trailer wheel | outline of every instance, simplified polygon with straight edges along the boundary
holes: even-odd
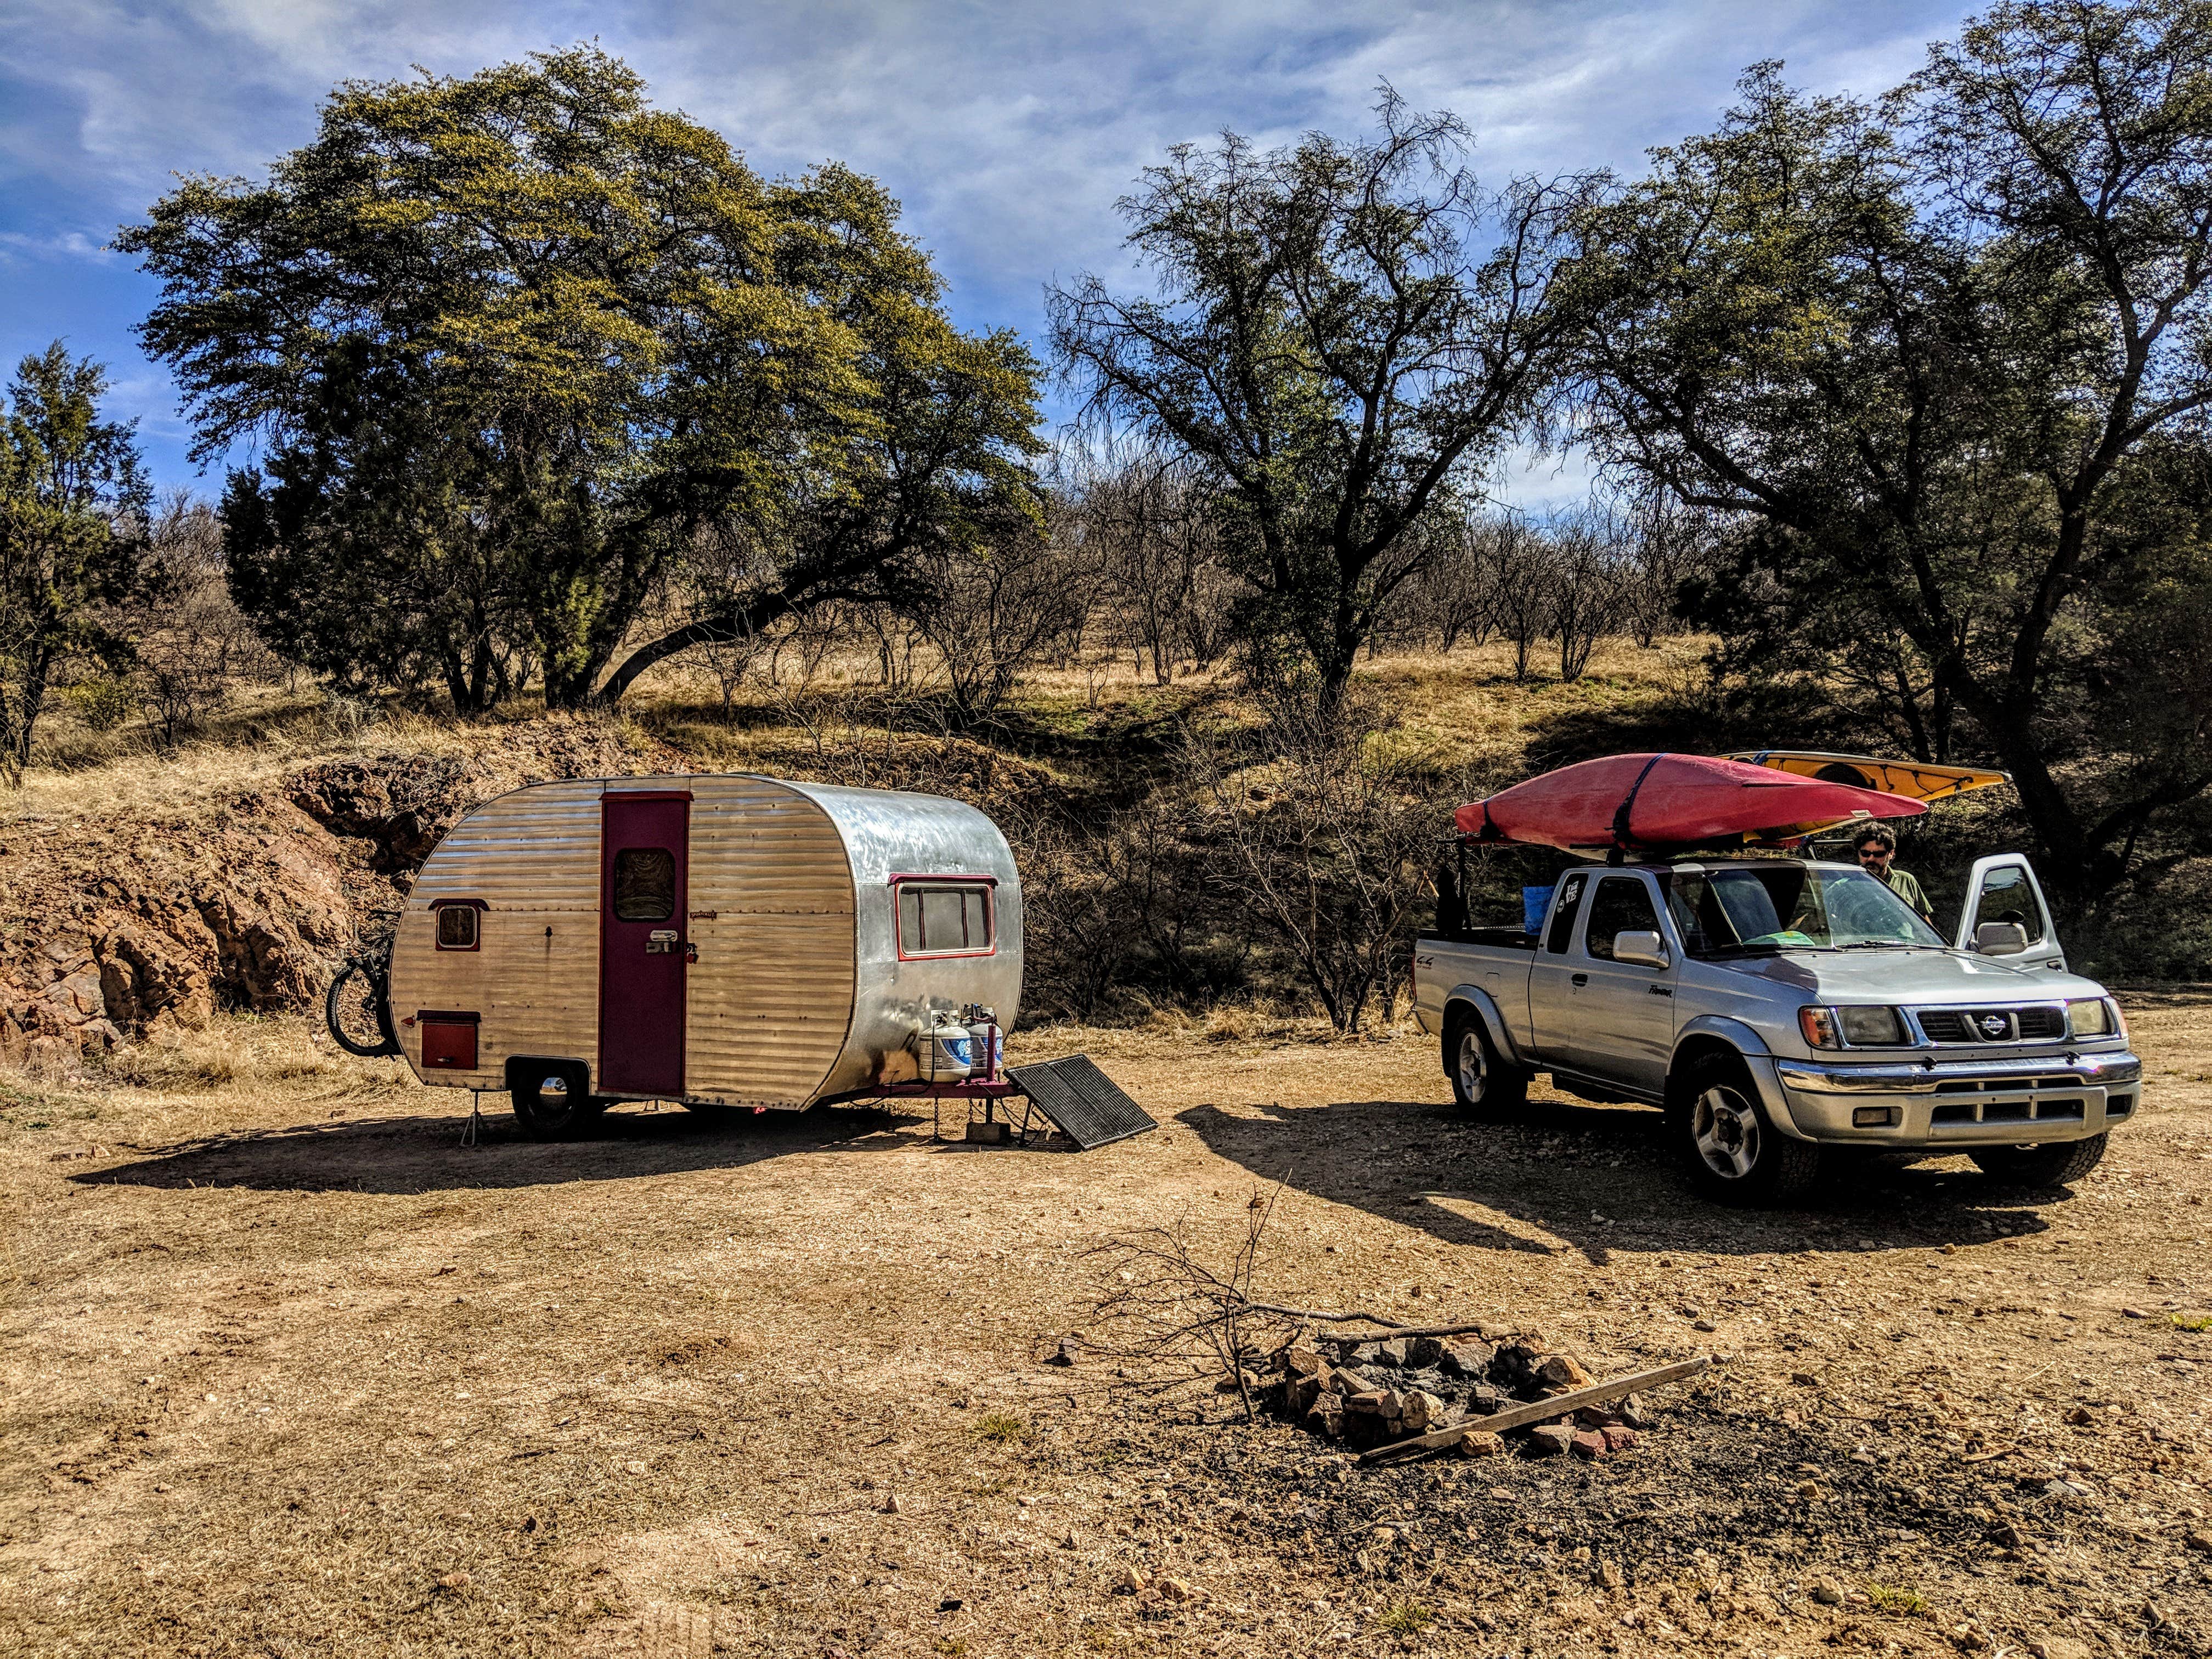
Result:
[[[1784,1136],[1774,1128],[1742,1060],[1732,1054],[1711,1053],[1692,1061],[1670,1091],[1668,1117],[1671,1135],[1696,1185],[1708,1195],[1730,1204],[1757,1205],[1782,1202],[1802,1192],[1817,1177],[1822,1159],[1819,1146]]]
[[[2049,1145],[1972,1148],[1968,1155],[1981,1170],[1996,1180],[2028,1188],[2055,1188],[2065,1186],[2087,1175],[2101,1160],[2106,1148],[2108,1135],[2101,1134],[2081,1140]]]
[[[609,1102],[588,1093],[588,1073],[583,1066],[571,1062],[519,1060],[509,1063],[508,1074],[514,1114],[525,1133],[538,1140],[570,1139],[604,1112]]]
[[[1462,1111],[1486,1113],[1515,1110],[1525,1103],[1530,1078],[1526,1071],[1505,1062],[1498,1054],[1480,1017],[1462,1008],[1447,1020],[1443,1042],[1443,1063],[1456,1103]]]

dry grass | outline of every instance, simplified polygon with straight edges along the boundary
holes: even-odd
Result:
[[[0,1650],[56,1656],[829,1653],[1364,1652],[1407,1634],[1441,1652],[1949,1651],[1948,1632],[1969,1620],[1997,1648],[2093,1640],[2186,1656],[2208,1626],[2206,1570],[2182,1542],[2206,1505],[2205,1337],[2168,1316],[2203,1313],[2212,1275],[2199,1174],[2212,1142],[2212,1030],[2203,1000],[2168,996],[2133,1012],[2154,1072],[2149,1105],[2071,1200],[2000,1190],[1950,1159],[1775,1216],[1711,1210],[1655,1158],[1650,1114],[1547,1099],[1505,1123],[1453,1118],[1427,1041],[1315,1042],[1294,1025],[1035,1033],[1016,1059],[1086,1046],[1164,1121],[1164,1131],[1084,1156],[934,1146],[927,1119],[831,1112],[717,1124],[678,1113],[621,1112],[593,1141],[536,1146],[494,1115],[482,1147],[459,1146],[465,1102],[374,1063],[314,1054],[300,1024],[246,1022],[130,1059],[112,1073],[0,1102],[0,1176],[11,1221],[0,1379]],[[1137,1408],[1093,1371],[1040,1364],[1090,1304],[1081,1255],[1112,1233],[1151,1225],[1236,1237],[1255,1188],[1283,1182],[1265,1280],[1288,1297],[1487,1317],[1543,1329],[1604,1372],[1711,1343],[1732,1357],[1716,1384],[1677,1400],[1644,1446],[1601,1466],[1510,1459],[1351,1475],[1336,1454],[1213,1401]],[[1114,1595],[1126,1563],[1195,1584],[1188,1602]],[[1818,1572],[1865,1599],[1820,1608],[1797,1588]],[[2005,1553],[1984,1528],[2007,1516],[2033,1548]],[[2011,1446],[2017,1458],[1967,1464],[1968,1448]],[[2090,1497],[2045,1497],[2059,1474]]]

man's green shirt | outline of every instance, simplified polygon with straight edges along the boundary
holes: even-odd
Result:
[[[1932,918],[1932,908],[1917,878],[1911,874],[1893,866],[1884,878],[1893,890],[1924,919]]]

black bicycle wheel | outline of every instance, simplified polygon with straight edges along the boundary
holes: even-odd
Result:
[[[402,1053],[392,1024],[383,976],[370,963],[349,960],[333,977],[325,997],[326,1025],[334,1041],[349,1053],[365,1058],[392,1057]]]

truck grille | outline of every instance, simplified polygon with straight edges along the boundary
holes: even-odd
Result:
[[[1923,1009],[1913,1011],[1926,1039],[1934,1043],[1972,1044],[2059,1040],[2066,1035],[2066,1020],[2063,1008],[2047,1005],[2016,1008]]]

